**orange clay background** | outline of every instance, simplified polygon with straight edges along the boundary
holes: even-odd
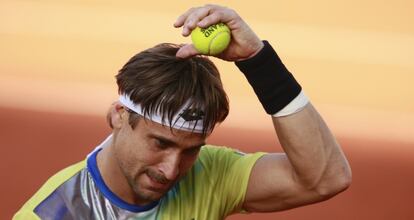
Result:
[[[262,39],[269,40],[293,73],[335,134],[348,157],[353,170],[353,184],[347,191],[325,202],[278,213],[238,215],[227,218],[232,220],[253,219],[333,219],[337,220],[360,219],[414,219],[414,78],[414,30],[412,10],[414,2],[407,0],[383,1],[374,0],[324,1],[258,1],[215,1],[235,9],[243,17]],[[0,219],[10,219],[15,211],[55,172],[83,158],[110,133],[104,118],[107,107],[117,98],[114,76],[119,68],[135,53],[162,42],[189,43],[191,39],[180,36],[181,30],[172,27],[177,16],[189,8],[205,4],[201,1],[81,1],[10,1],[0,1],[0,196]],[[281,151],[268,116],[264,113],[251,88],[233,64],[214,59],[219,68],[231,102],[231,111],[228,119],[220,126],[208,141],[214,144],[233,146],[247,152],[258,151]]]

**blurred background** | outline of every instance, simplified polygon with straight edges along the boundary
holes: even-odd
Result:
[[[414,28],[413,1],[406,0],[384,1],[380,0],[346,1],[333,0],[295,1],[258,1],[210,1],[235,9],[249,24],[261,38],[270,41],[333,131],[348,157],[353,169],[353,184],[347,191],[325,202],[278,213],[237,215],[227,219],[413,219],[414,185],[414,62]],[[0,154],[0,195],[0,219],[9,219],[52,174],[73,163],[81,160],[110,133],[105,121],[105,113],[111,102],[118,98],[114,76],[126,61],[137,52],[162,42],[190,43],[190,39],[181,36],[181,29],[172,28],[175,19],[188,8],[204,5],[205,1],[47,1],[4,1],[0,2]],[[228,145],[247,152],[260,151],[281,151],[270,121],[243,76],[233,64],[212,58],[220,70],[231,105],[230,115],[209,140],[211,144]]]

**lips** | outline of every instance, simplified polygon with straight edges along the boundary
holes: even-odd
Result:
[[[155,179],[150,176],[151,175],[146,174],[146,176],[147,176],[149,180],[150,186],[149,188],[154,191],[166,191],[164,190],[168,189],[169,184],[167,183],[161,183]]]

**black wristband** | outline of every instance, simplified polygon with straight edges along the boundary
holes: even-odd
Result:
[[[301,87],[290,72],[286,68],[272,47],[267,41],[263,41],[264,46],[260,52],[250,59],[241,61],[235,62],[236,66],[243,72],[251,86],[252,86],[256,94],[267,113],[273,115],[282,109],[292,101],[301,91]]]

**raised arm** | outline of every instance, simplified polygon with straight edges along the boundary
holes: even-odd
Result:
[[[246,210],[259,212],[284,210],[325,200],[346,189],[351,181],[351,171],[348,163],[340,147],[329,129],[319,114],[310,102],[293,76],[287,69],[268,42],[265,42],[264,48],[252,58],[247,60],[236,63],[250,83],[266,111],[271,117],[280,142],[284,150],[285,154],[269,154],[258,160],[250,176],[244,207]]]
[[[250,178],[244,206],[246,210],[254,212],[263,212],[276,211],[288,209],[325,200],[344,190],[350,185],[351,179],[351,172],[347,161],[340,147],[323,120],[313,106],[309,103],[300,111],[294,114],[283,117],[271,117],[280,142],[285,152],[285,153],[268,154],[257,161]]]
[[[232,40],[228,48],[217,57],[230,61],[236,61],[237,65],[246,76],[268,114],[270,114],[277,134],[285,153],[277,153],[265,155],[256,162],[250,177],[243,208],[248,211],[263,212],[275,211],[288,209],[325,200],[346,189],[351,181],[351,171],[348,163],[341,149],[325,123],[319,114],[307,99],[298,83],[285,67],[268,42],[261,41],[237,13],[230,9],[214,5],[208,5],[191,9],[178,18],[174,26],[183,28],[183,35],[188,36],[191,30],[197,26],[204,27],[220,22],[226,23],[231,30]],[[186,45],[178,51],[177,56],[186,57],[198,54],[192,45]]]

